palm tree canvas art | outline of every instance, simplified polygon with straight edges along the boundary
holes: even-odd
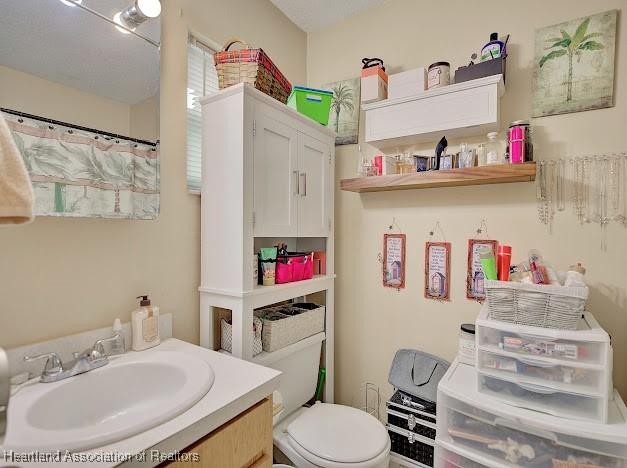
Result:
[[[337,134],[336,141],[336,145],[340,145],[353,144],[357,143],[359,130],[359,110],[360,88],[360,80],[358,78],[327,84],[322,87],[333,92],[329,121],[329,127],[333,129]]]
[[[537,117],[611,107],[613,103],[615,46],[617,17],[617,10],[605,12],[538,29],[536,33],[534,68],[534,85],[533,116]]]

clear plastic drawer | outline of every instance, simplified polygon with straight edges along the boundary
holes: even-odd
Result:
[[[594,421],[603,423],[607,422],[608,397],[593,397],[557,390],[546,386],[507,380],[502,377],[496,377],[479,372],[478,379],[478,388],[479,392],[498,399],[508,404],[522,408],[525,408],[565,418]]]
[[[456,452],[471,460],[472,464],[463,466],[518,467],[559,468],[592,468],[597,467],[610,468],[627,467],[627,445],[623,439],[624,434],[613,434],[617,431],[599,424],[563,420],[559,421],[561,429],[548,429],[546,420],[555,419],[541,414],[535,422],[523,421],[518,416],[532,417],[529,411],[511,407],[510,416],[500,415],[448,395],[440,390],[438,397],[438,412],[437,445],[450,449],[460,447]],[[567,434],[566,430],[576,428],[577,435]],[[622,424],[613,427],[624,431],[624,419]],[[501,409],[503,405],[496,403],[491,406]],[[438,464],[444,452],[439,450]],[[603,434],[595,434],[595,430],[608,432]],[[456,466],[439,464],[435,466]]]
[[[566,365],[574,363],[581,363],[609,368],[611,374],[611,348],[609,335],[602,329],[592,314],[585,312],[580,322],[577,330],[559,330],[528,326],[497,321],[490,319],[488,310],[484,306],[476,322],[477,328],[476,343],[478,348],[495,352],[501,351],[529,358],[544,358],[557,362],[562,362]]]
[[[561,361],[537,357],[530,357],[499,351],[488,351],[480,347],[477,352],[477,368],[481,373],[503,378],[521,384],[546,387],[554,390],[599,397],[609,396],[611,387],[611,380],[606,368],[595,365],[581,364],[574,362],[567,364]]]

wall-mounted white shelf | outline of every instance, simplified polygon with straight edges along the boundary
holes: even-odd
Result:
[[[452,139],[483,135],[491,131],[497,131],[500,123],[500,99],[505,91],[502,74],[487,77],[434,89],[413,96],[395,99],[389,99],[361,106],[365,114],[365,141],[382,150],[439,140],[443,136]]]

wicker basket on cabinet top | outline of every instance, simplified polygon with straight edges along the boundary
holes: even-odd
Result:
[[[223,89],[239,83],[247,83],[252,85],[257,89],[285,104],[292,89],[291,84],[263,50],[259,48],[252,48],[241,39],[233,38],[224,45],[223,50],[214,54],[214,60],[219,82],[219,88]],[[230,47],[238,43],[243,45],[245,49],[229,51]]]

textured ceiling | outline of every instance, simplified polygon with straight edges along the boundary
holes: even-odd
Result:
[[[79,8],[66,6],[58,0],[0,0],[2,4],[0,18],[0,64],[90,93],[127,103],[135,103],[155,95],[159,86],[159,53],[157,48],[134,36],[120,33],[115,27]],[[84,4],[109,17],[130,4],[132,0],[84,0]],[[151,20],[138,27],[137,31],[158,42],[160,35],[160,20]]]
[[[273,4],[283,12],[289,19],[306,32],[312,32],[320,30],[344,19],[359,13],[383,2],[385,0],[271,0]]]

